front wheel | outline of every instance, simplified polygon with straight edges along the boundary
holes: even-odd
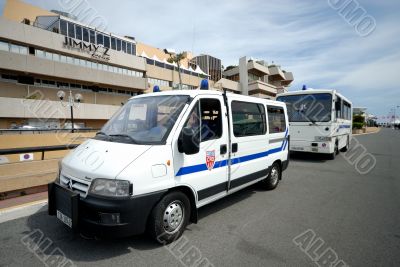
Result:
[[[339,154],[338,144],[336,141],[335,144],[334,152],[329,155],[330,159],[333,160],[334,160],[337,154]]]
[[[190,215],[190,203],[188,198],[183,192],[175,191],[177,192],[172,192],[163,197],[158,204],[154,207],[149,220],[148,230],[151,236],[160,243],[165,245],[170,243],[176,240],[181,236],[185,229],[189,221]]]
[[[267,178],[262,181],[263,187],[268,190],[272,190],[276,188],[278,184],[282,174],[280,165],[278,162],[274,162],[269,173]]]
[[[349,145],[350,141],[349,140],[349,136],[347,136],[347,141],[346,146],[341,149],[341,152],[345,152],[349,150],[350,143]]]

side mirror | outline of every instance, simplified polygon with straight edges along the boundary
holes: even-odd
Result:
[[[190,155],[198,153],[199,151],[200,146],[199,133],[194,132],[193,128],[188,127],[184,127],[186,128],[183,128],[180,136],[178,142],[178,148],[179,152],[186,153],[184,154]]]

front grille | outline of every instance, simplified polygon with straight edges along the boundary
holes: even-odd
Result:
[[[60,184],[64,187],[68,188],[75,192],[80,194],[81,197],[86,197],[90,185],[90,181],[87,181],[73,177],[63,174],[61,174],[60,177]]]

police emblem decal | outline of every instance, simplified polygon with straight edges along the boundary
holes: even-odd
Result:
[[[206,151],[206,165],[208,170],[212,170],[214,168],[215,162],[215,150],[211,150],[213,151]]]

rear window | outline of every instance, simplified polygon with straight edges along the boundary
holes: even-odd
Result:
[[[285,132],[286,130],[286,123],[284,110],[282,107],[274,106],[269,106],[267,107],[268,119],[269,129],[269,133],[276,133]]]

